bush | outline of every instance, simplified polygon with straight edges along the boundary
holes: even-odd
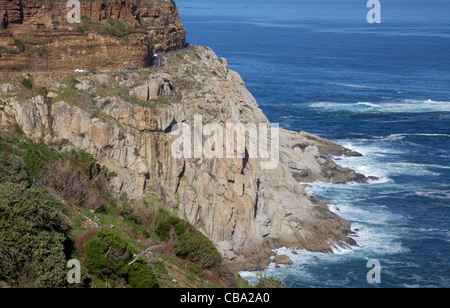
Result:
[[[111,179],[112,178],[118,175],[114,172],[109,171],[107,167],[99,165],[93,155],[82,150],[72,150],[68,155],[68,159],[74,167],[79,168],[82,173],[87,176],[89,180],[93,182],[98,190],[106,195],[107,193],[106,189]]]
[[[177,239],[173,246],[173,252],[179,257],[187,260],[193,263],[197,266],[203,269],[215,269],[220,270],[223,260],[223,258],[209,238],[204,235],[188,223],[181,219],[170,215],[168,212],[160,208],[159,212],[156,216],[157,222],[155,233],[161,241],[174,240],[171,238],[171,232],[175,232]]]
[[[28,174],[25,168],[25,164],[22,158],[11,153],[11,149],[8,147],[4,147],[0,152],[0,183],[5,182],[10,182],[19,184],[22,183],[26,186],[28,185]]]
[[[29,79],[25,78],[24,78],[21,83],[23,86],[30,90],[31,90],[33,86],[32,85],[31,81]]]
[[[102,229],[98,231],[97,237],[87,241],[83,246],[86,258],[84,264],[90,273],[102,279],[107,280],[109,285],[112,286],[122,283],[127,283],[132,286],[138,288],[152,288],[157,286],[157,281],[153,273],[151,268],[147,262],[143,260],[138,260],[128,266],[136,250],[129,244],[127,240],[116,231],[108,229]]]
[[[178,237],[182,235],[185,231],[185,227],[186,227],[185,223],[180,219],[176,217],[171,216],[167,216],[160,219],[155,230],[155,232],[162,241],[167,241],[169,238],[172,227],[174,227],[176,234]]]
[[[14,39],[14,44],[18,49],[21,53],[22,52],[26,50],[26,46],[23,40],[19,39],[15,38],[17,39]]]
[[[198,232],[198,234],[194,234],[186,233],[180,236],[179,241],[174,245],[173,250],[176,255],[180,257],[188,260],[195,263],[199,266],[204,269],[209,269],[220,266],[222,263],[223,259],[221,255],[211,241],[207,237],[202,234]]]
[[[0,280],[8,280],[23,287],[65,287],[66,270],[65,243],[67,239],[65,226],[59,215],[58,208],[62,205],[41,186],[36,186],[29,189],[20,184],[4,183],[0,187]]]
[[[96,238],[93,239],[86,242],[83,246],[86,257],[84,264],[91,273],[101,278],[105,278],[107,279],[112,276],[125,276],[127,272],[127,263],[130,262],[134,252],[134,248],[128,244],[128,243],[116,230],[100,229]]]
[[[28,143],[22,142],[19,146],[18,156],[19,155],[24,159],[26,169],[30,176],[30,185],[34,182],[38,182],[41,176],[41,174],[48,164],[64,158],[64,155],[51,150],[47,146],[40,144],[32,143]]]
[[[285,288],[285,284],[283,280],[271,276],[261,275],[260,273],[259,277],[259,281],[257,286],[255,287],[260,288]]]
[[[127,276],[127,280],[129,284],[136,288],[153,288],[157,286],[157,282],[151,268],[147,262],[142,260],[138,260],[130,266],[128,268]]]
[[[50,165],[42,180],[44,186],[48,188],[52,192],[61,198],[78,206],[85,206],[94,209],[99,209],[103,207],[103,201],[96,189],[90,182],[88,178],[73,168],[70,163],[59,161]]]
[[[96,230],[90,229],[85,231],[76,239],[75,243],[75,247],[79,253],[83,251],[83,247],[86,242],[96,237],[98,232]]]

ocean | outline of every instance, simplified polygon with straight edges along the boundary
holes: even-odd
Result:
[[[309,190],[321,199],[331,201],[331,210],[351,222],[359,246],[347,249],[336,248],[333,254],[315,253],[282,248],[279,252],[290,256],[295,265],[277,268],[272,265],[263,273],[284,279],[287,287],[395,287],[450,287],[450,162],[450,2],[446,0],[412,1],[402,0],[381,1],[381,24],[368,24],[366,16],[369,11],[364,0],[226,0],[177,0],[180,16],[187,30],[187,42],[209,46],[220,56],[227,58],[230,68],[239,72],[269,120],[287,129],[311,132],[364,154],[358,158],[338,158],[336,162],[366,175],[380,178],[367,185],[355,184],[337,185],[315,182]],[[380,262],[380,283],[369,283],[367,261],[374,259]],[[254,284],[257,280],[256,272],[242,272],[242,276]]]

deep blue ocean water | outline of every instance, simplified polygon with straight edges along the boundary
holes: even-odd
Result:
[[[212,47],[219,56],[227,58],[230,68],[239,72],[260,106],[271,122],[280,123],[281,127],[297,131],[305,130],[329,139],[362,153],[365,157],[340,159],[338,163],[379,179],[368,185],[333,185],[317,182],[310,190],[320,198],[330,200],[332,210],[351,222],[358,235],[355,239],[360,246],[352,249],[336,249],[334,255],[279,249],[291,257],[295,265],[277,269],[271,266],[265,272],[278,277],[285,277],[286,285],[294,287],[450,287],[450,47],[450,4],[448,0],[415,1],[397,0],[381,1],[381,24],[369,24],[366,19],[367,9],[365,0],[226,0],[177,0],[179,11],[188,34],[188,42]],[[381,284],[369,284],[366,279],[368,259],[378,259],[381,264]],[[256,273],[244,272],[243,276],[252,282],[256,281]]]

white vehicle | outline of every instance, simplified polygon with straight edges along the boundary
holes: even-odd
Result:
[[[158,57],[159,55],[158,54],[154,54],[154,57]]]
[[[76,71],[74,72],[78,72],[81,73],[86,71],[83,69],[78,68],[74,70]]]

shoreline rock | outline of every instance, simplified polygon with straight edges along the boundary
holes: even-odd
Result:
[[[278,255],[274,257],[273,262],[277,263],[276,264],[276,267],[279,267],[279,265],[292,265],[293,263],[289,256],[285,255]]]
[[[79,148],[93,154],[99,162],[118,174],[113,183],[114,192],[118,195],[126,194],[130,200],[142,198],[149,192],[157,194],[168,209],[195,226],[213,241],[228,263],[238,270],[262,270],[270,264],[274,249],[284,247],[331,253],[331,246],[340,244],[357,245],[351,235],[350,223],[332,212],[314,196],[309,194],[300,182],[323,181],[337,183],[370,180],[350,169],[338,166],[331,158],[336,155],[359,156],[360,154],[306,132],[294,132],[280,129],[280,164],[273,170],[262,170],[260,158],[209,159],[175,158],[171,152],[172,137],[169,132],[175,122],[193,125],[194,115],[202,115],[204,123],[270,123],[248,91],[242,79],[237,73],[228,69],[227,62],[220,58],[208,47],[198,47],[194,50],[166,58],[167,64],[164,69],[156,71],[146,69],[109,75],[108,93],[101,87],[81,87],[61,86],[61,78],[55,79],[50,87],[60,91],[72,91],[85,101],[67,101],[37,96],[25,99],[14,97],[1,98],[0,126],[9,126],[15,123],[31,139],[44,142],[61,150]],[[130,91],[157,80],[160,90],[152,101],[136,100],[128,95]],[[52,82],[49,76],[31,75],[38,87]],[[76,84],[94,85],[95,75],[78,77]],[[14,86],[20,88],[20,77]],[[126,94],[114,96],[111,92]]]

